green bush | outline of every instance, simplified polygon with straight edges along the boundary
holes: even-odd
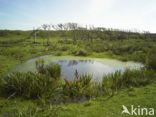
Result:
[[[59,79],[61,76],[61,66],[58,64],[51,64],[47,66],[44,65],[44,60],[42,59],[40,59],[36,61],[36,68],[38,72],[38,73],[47,75],[51,75],[49,76],[56,79]]]
[[[70,48],[70,46],[61,46],[60,50],[65,51],[69,50]]]
[[[63,88],[62,95],[63,93],[63,99],[68,100],[78,100],[82,98],[83,96],[87,98],[90,98],[91,97],[93,93],[92,94],[93,89],[92,91],[92,85],[93,87],[91,80],[93,78],[89,75],[82,75],[82,77],[81,75],[79,79],[78,79],[75,77],[73,81],[73,82],[68,80],[66,77],[65,81],[65,85],[64,83]]]
[[[148,57],[146,62],[147,66],[148,67],[154,69],[156,69],[156,48],[154,48],[150,53]]]
[[[63,55],[61,54],[63,53],[59,51],[55,53],[54,54],[54,55],[59,56]]]
[[[153,70],[145,70],[147,69],[136,70],[138,69],[134,70],[127,69],[123,72],[125,73],[121,73],[121,71],[116,71],[115,73],[106,75],[103,77],[102,84],[102,88],[106,94],[112,95],[112,91],[117,91],[119,89],[123,88],[127,87],[125,88],[133,87],[144,86],[148,84],[153,81],[154,77],[155,79],[155,74]]]
[[[72,50],[72,54],[76,55],[77,56],[87,56],[88,54],[88,52],[86,50],[82,49],[74,49],[76,50]]]
[[[61,77],[61,66],[58,64],[52,64],[48,65],[45,69],[47,70],[51,77],[57,79]]]
[[[56,80],[47,75],[35,73],[29,72],[25,73],[21,73],[17,72],[9,75],[5,78],[3,78],[4,82],[1,86],[3,90],[3,92],[7,95],[13,95],[11,94],[18,96],[22,96],[28,98],[48,98],[53,97],[54,94],[56,89],[57,89],[58,84],[58,80]]]

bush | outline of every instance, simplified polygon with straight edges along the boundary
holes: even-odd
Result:
[[[48,65],[45,69],[47,70],[51,77],[57,79],[61,77],[61,66],[58,64],[52,64]]]
[[[7,95],[11,95],[22,96],[28,98],[50,98],[54,96],[55,90],[60,87],[58,87],[60,79],[61,73],[61,66],[57,64],[52,64],[45,67],[44,62],[45,61],[41,59],[37,61],[36,62],[36,66],[38,73],[29,72],[25,73],[16,72],[9,75],[7,77],[3,78],[0,79],[0,91]]]
[[[148,68],[151,68],[156,70],[156,48],[154,48],[150,53],[147,59],[146,63]]]
[[[63,55],[61,54],[63,53],[59,51],[55,53],[54,54],[54,55],[59,56]]]
[[[70,48],[70,46],[61,46],[60,50],[65,51],[69,50]]]
[[[4,82],[3,85],[1,85],[3,89],[3,93],[4,91],[6,95],[11,95],[13,94],[17,96],[22,96],[28,98],[49,98],[53,96],[58,85],[58,80],[56,80],[47,75],[35,73],[29,72],[25,73],[21,73],[17,72],[11,74],[5,78],[3,78]]]
[[[51,64],[47,66],[44,65],[44,60],[42,59],[40,59],[36,61],[36,68],[38,72],[39,73],[47,75],[51,75],[49,76],[56,79],[59,79],[61,75],[61,66],[58,64]]]
[[[155,74],[153,70],[145,70],[147,69],[137,70],[138,69],[134,70],[127,69],[123,72],[125,73],[121,73],[120,71],[117,71],[113,74],[109,74],[103,77],[102,83],[102,87],[104,91],[104,93],[111,95],[112,95],[112,91],[117,91],[117,90],[125,87],[127,88],[131,87],[144,86],[148,84],[153,81],[153,78],[155,78]]]
[[[63,86],[63,92],[62,90],[63,98],[66,100],[79,100],[83,98],[83,97],[88,98],[90,98],[91,97],[93,93],[91,92],[93,91],[92,88],[92,84],[91,79],[93,78],[89,75],[81,75],[83,76],[79,76],[81,77],[77,79],[76,77],[75,77],[73,82],[68,80],[66,77],[65,81],[65,84]]]
[[[73,54],[77,56],[87,56],[88,54],[89,53],[85,50],[83,49],[79,49],[77,50],[73,50],[72,53]]]

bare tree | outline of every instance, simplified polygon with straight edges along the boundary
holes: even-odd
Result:
[[[35,29],[34,27],[33,29],[34,41],[34,43],[36,43],[36,39],[37,33],[38,33],[40,28]]]
[[[46,42],[44,41],[46,37],[47,41],[47,45],[50,45],[49,39],[50,37],[50,30],[51,26],[47,24],[43,24],[42,27],[44,30],[46,35],[43,39],[43,44]],[[47,33],[48,33],[48,34],[47,35]]]
[[[78,24],[76,23],[67,23],[69,30],[73,31],[72,32],[72,37],[75,45],[77,42],[77,40],[76,42],[77,38],[76,36],[78,28]]]
[[[51,26],[50,25],[46,26],[48,27],[48,34],[47,45],[50,45],[50,32]]]

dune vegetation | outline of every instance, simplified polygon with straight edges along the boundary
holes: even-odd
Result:
[[[53,26],[54,30],[50,30],[47,25],[43,25],[42,29],[38,29],[33,31],[18,31],[0,30],[0,116],[5,117],[59,117],[93,117],[100,116],[113,117],[128,116],[126,115],[121,115],[122,109],[122,105],[127,105],[128,109],[133,104],[156,108],[156,70],[156,34],[152,34],[148,32],[141,33],[129,31],[125,31],[101,28],[87,28],[81,27],[74,23],[70,23],[66,24],[60,24]],[[30,71],[25,73],[17,72],[7,75],[8,71],[12,69],[15,65],[20,64],[31,58],[43,55],[51,55],[62,56],[66,55],[75,56],[92,57],[101,58],[113,58],[125,61],[134,61],[143,63],[146,67],[134,70],[126,69],[123,73],[120,71],[110,74],[104,76],[101,82],[92,81],[92,76],[88,74],[81,75],[79,76],[76,72],[72,82],[67,78],[63,79],[61,76],[61,66],[57,64],[52,64],[45,66],[44,60],[40,60],[36,61],[36,66],[37,72],[32,72]],[[63,26],[69,27],[67,29]]]

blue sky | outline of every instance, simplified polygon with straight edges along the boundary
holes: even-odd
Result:
[[[71,22],[76,22],[82,24],[89,24],[97,26],[102,26],[108,28],[128,29],[142,31],[146,30],[144,31],[156,32],[156,0],[0,0],[0,29],[13,29],[11,30],[19,29],[26,30],[31,29],[34,27],[38,27],[43,24],[47,23],[49,24],[53,24]]]

